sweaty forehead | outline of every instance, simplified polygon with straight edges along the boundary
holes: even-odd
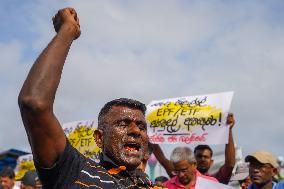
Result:
[[[132,108],[125,106],[112,106],[110,110],[106,114],[104,119],[107,120],[113,120],[126,119],[130,119],[134,121],[144,121],[145,119],[145,117],[142,111],[138,109]]]

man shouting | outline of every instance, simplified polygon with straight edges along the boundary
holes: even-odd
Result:
[[[77,150],[72,147],[66,138],[60,124],[53,111],[53,107],[56,91],[58,87],[64,63],[72,43],[76,39],[80,36],[80,26],[78,17],[75,10],[71,8],[66,8],[58,11],[53,19],[54,28],[57,33],[48,45],[39,56],[32,67],[22,87],[18,100],[22,118],[32,150],[36,167],[44,188],[50,189],[55,188],[59,189],[96,188],[151,188],[152,184],[146,175],[137,169],[143,157],[145,149],[148,143],[147,130],[145,118],[145,105],[135,100],[122,98],[107,103],[101,110],[98,117],[98,130],[94,131],[94,135],[97,145],[102,148],[101,162],[98,164],[80,154]]]

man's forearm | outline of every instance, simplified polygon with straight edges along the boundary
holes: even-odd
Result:
[[[167,159],[164,154],[161,148],[158,144],[151,144],[152,146],[153,152],[158,161],[164,168],[169,176],[169,177],[173,177],[172,171],[174,170],[173,165],[170,160]]]
[[[215,174],[211,175],[214,176],[220,183],[227,184],[229,183],[232,173],[235,163],[235,151],[233,138],[232,131],[230,128],[229,133],[229,135],[228,144],[226,144],[225,151],[225,163]]]
[[[233,138],[232,129],[229,130],[229,135],[228,144],[226,144],[225,151],[225,165],[227,168],[231,168],[233,170],[235,163],[235,151],[234,142]]]

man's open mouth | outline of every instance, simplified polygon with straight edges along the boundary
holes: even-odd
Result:
[[[131,152],[136,152],[140,151],[141,147],[139,144],[135,143],[128,143],[124,145],[125,150]]]

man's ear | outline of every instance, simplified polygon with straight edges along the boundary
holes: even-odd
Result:
[[[96,143],[99,148],[102,148],[103,144],[103,134],[102,130],[98,129],[97,128],[94,132],[93,136]]]
[[[275,176],[278,172],[277,168],[273,168],[272,171],[272,176]]]

